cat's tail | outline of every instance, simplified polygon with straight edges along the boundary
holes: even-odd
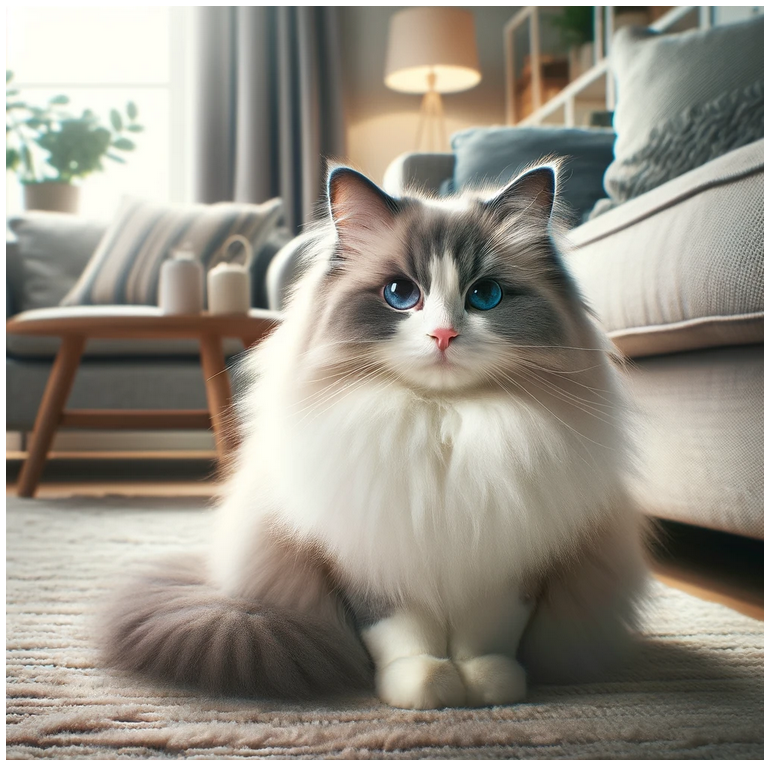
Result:
[[[157,679],[200,688],[210,693],[253,697],[298,699],[365,688],[372,686],[372,671],[368,656],[353,630],[341,619],[335,622],[224,595],[205,583],[203,561],[194,557],[176,559],[135,578],[116,595],[107,611],[103,641],[105,662],[118,669],[150,675]]]

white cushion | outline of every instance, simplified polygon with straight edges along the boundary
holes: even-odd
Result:
[[[568,236],[574,248],[566,260],[583,293],[619,349],[628,356],[644,356],[725,345],[763,342],[763,252],[764,242],[763,161],[764,139],[726,154],[572,230]]]

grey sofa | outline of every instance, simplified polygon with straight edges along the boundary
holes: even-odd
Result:
[[[648,515],[763,539],[763,139],[718,158],[571,230],[567,263],[617,348],[630,360],[626,373],[640,411],[641,466],[635,491]],[[454,171],[454,154],[407,154],[394,161],[386,172],[384,187],[396,197],[412,186],[438,195]],[[273,307],[278,308],[295,274],[301,239],[275,256],[268,273],[268,288]]]

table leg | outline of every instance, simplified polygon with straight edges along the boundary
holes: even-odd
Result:
[[[27,457],[20,474],[17,494],[21,497],[31,497],[35,494],[50,447],[60,421],[73,384],[86,341],[82,336],[64,336],[54,362],[37,415]]]
[[[235,430],[227,420],[227,413],[231,400],[231,390],[229,376],[226,367],[221,338],[213,335],[203,335],[200,339],[200,348],[202,368],[205,382],[208,404],[212,422],[217,449],[220,459],[224,457],[235,444]]]

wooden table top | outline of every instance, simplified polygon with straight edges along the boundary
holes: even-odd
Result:
[[[253,308],[248,314],[214,315],[205,312],[194,315],[164,315],[159,308],[148,306],[80,306],[75,307],[58,307],[26,311],[8,319],[6,323],[6,332],[13,334],[51,336],[82,336],[88,338],[196,338],[205,335],[212,336],[241,338],[246,337],[257,340],[274,328],[281,320],[280,313]]]

